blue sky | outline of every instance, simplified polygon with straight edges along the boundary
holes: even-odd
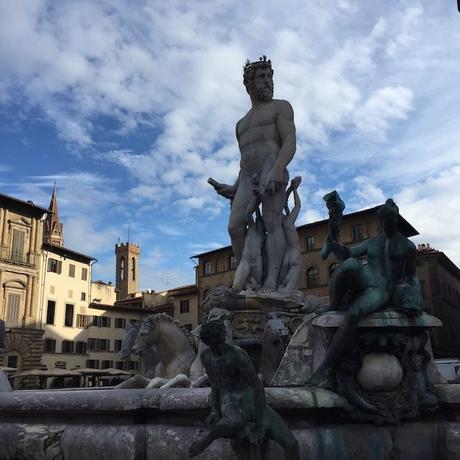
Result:
[[[96,256],[95,279],[114,280],[114,245],[118,238],[126,240],[130,226],[131,239],[141,245],[141,288],[163,289],[195,281],[191,255],[228,244],[226,226],[228,206],[205,182],[210,175],[221,181],[233,182],[238,172],[239,153],[234,136],[234,125],[250,107],[242,82],[242,66],[247,58],[256,59],[264,53],[271,58],[274,67],[275,97],[292,102],[297,130],[297,153],[290,167],[291,176],[302,175],[300,225],[326,216],[321,196],[336,188],[345,200],[349,212],[382,203],[388,197],[394,197],[402,213],[421,233],[415,242],[429,242],[460,265],[460,152],[460,90],[460,17],[454,1],[408,1],[301,0],[236,2],[227,0],[197,1],[6,0],[0,3],[0,191],[47,206],[56,180],[66,246]]]

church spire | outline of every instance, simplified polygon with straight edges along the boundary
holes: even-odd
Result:
[[[60,246],[64,246],[63,231],[63,225],[64,224],[60,223],[58,207],[57,200],[56,183],[55,182],[53,189],[52,195],[49,207],[49,212],[46,219],[44,229],[44,242],[50,244]]]

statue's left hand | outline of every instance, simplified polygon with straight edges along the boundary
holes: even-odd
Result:
[[[274,167],[268,174],[263,185],[263,192],[267,194],[273,194],[280,190],[283,185],[283,171],[279,170],[278,168]]]

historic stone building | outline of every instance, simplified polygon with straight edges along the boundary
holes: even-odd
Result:
[[[420,244],[418,249],[417,272],[421,281],[425,309],[430,313],[438,317],[443,323],[443,328],[435,328],[432,334],[433,351],[436,358],[458,358],[460,354],[460,270],[444,253],[433,248],[426,244]]]
[[[184,325],[187,329],[192,330],[199,324],[198,318],[199,306],[198,290],[196,285],[188,285],[177,287],[166,291],[156,292],[143,292],[144,306],[149,309],[151,313],[157,313],[164,312],[175,318]]]
[[[7,332],[6,337],[6,353],[0,357],[4,365],[24,370],[40,367],[43,331],[40,327],[39,309],[40,281],[40,271],[42,262],[41,249],[43,230],[43,218],[47,210],[36,205],[30,201],[26,202],[0,193],[0,318],[4,320]]]
[[[120,288],[125,292],[130,293],[133,287],[137,290],[137,261],[140,251],[136,245],[117,245],[117,291],[113,285],[100,281],[92,282],[92,269],[95,258],[64,247],[63,225],[60,221],[56,190],[54,189],[45,226],[43,246],[43,260],[42,281],[43,291],[40,317],[42,326],[45,331],[44,335],[42,363],[49,369],[56,367],[77,368],[89,367],[99,369],[116,367],[134,370],[138,369],[138,357],[133,357],[129,362],[122,362],[118,356],[126,325],[131,320],[138,320],[142,317],[140,309],[114,306]],[[132,268],[131,276],[120,276],[120,268],[125,262],[122,258],[126,258],[126,266]],[[136,257],[135,265],[131,260]]]

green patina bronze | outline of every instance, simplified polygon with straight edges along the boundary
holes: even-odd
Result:
[[[197,456],[214,441],[219,438],[230,438],[233,448],[238,459],[263,459],[268,439],[272,439],[283,447],[286,459],[293,460],[300,459],[298,443],[281,417],[272,409],[266,405],[264,388],[258,377],[250,359],[246,352],[239,347],[225,343],[225,328],[222,322],[218,320],[206,322],[202,327],[200,333],[200,339],[210,347],[201,353],[202,361],[208,375],[211,387],[211,412],[205,422],[208,428],[206,434],[192,444],[189,450],[189,457]]]
[[[324,360],[309,380],[311,385],[328,385],[329,373],[355,336],[357,325],[362,317],[385,307],[392,307],[414,317],[422,313],[422,300],[420,284],[415,272],[416,268],[416,246],[398,231],[399,210],[393,200],[389,199],[378,211],[383,231],[379,236],[366,240],[356,246],[348,247],[339,242],[339,227],[345,205],[335,190],[324,197],[329,211],[329,231],[321,253],[325,260],[332,251],[340,261],[339,267],[335,270],[330,284],[331,310],[341,310],[346,312],[344,320],[336,332],[328,349]],[[362,265],[361,257],[367,257],[367,266]]]

